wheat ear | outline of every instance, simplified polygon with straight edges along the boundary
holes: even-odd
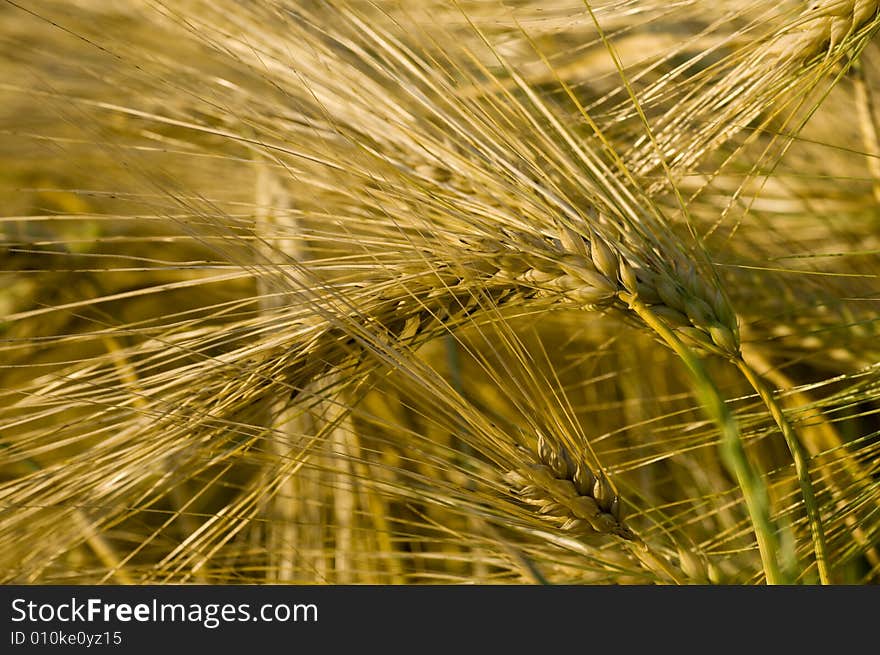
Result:
[[[812,3],[794,20],[741,54],[742,61],[729,70],[709,88],[701,88],[675,105],[655,125],[653,139],[641,138],[626,158],[630,166],[641,175],[646,175],[659,166],[661,156],[670,169],[686,170],[707,154],[728,141],[778,101],[780,91],[794,89],[803,92],[816,85],[815,68],[844,57],[855,60],[867,42],[865,36],[875,32],[879,24],[877,16],[880,3],[876,0],[819,0]],[[816,58],[824,53],[823,60]]]
[[[645,568],[662,578],[667,578],[678,584],[685,583],[681,575],[675,571],[666,559],[655,551],[626,525],[621,500],[607,476],[593,471],[584,457],[573,457],[569,450],[539,433],[535,453],[519,448],[525,463],[504,475],[510,493],[521,502],[537,511],[542,518],[558,529],[579,537],[602,534],[618,537]]]
[[[587,533],[612,534],[627,540],[636,538],[622,520],[621,500],[604,474],[595,474],[582,458],[573,458],[565,448],[550,443],[543,435],[539,435],[537,442],[537,460],[508,473],[505,478],[515,496],[525,503],[536,508],[541,515],[562,529],[578,534]]]

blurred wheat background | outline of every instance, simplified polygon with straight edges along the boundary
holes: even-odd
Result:
[[[210,583],[867,584],[880,579],[880,259],[880,187],[878,1],[763,2],[747,0],[326,0],[3,0],[0,10],[0,579],[7,583]]]

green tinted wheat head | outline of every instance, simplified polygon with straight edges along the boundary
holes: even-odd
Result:
[[[876,379],[876,266],[870,262],[876,213],[840,180],[872,177],[862,153],[878,152],[872,118],[871,37],[878,21],[875,2],[834,2],[760,7],[755,3],[555,2],[489,3],[131,1],[123,5],[41,2],[1,4],[4,189],[0,365],[0,578],[7,581],[230,582],[761,582],[875,580],[878,574]],[[859,104],[863,128],[839,137],[820,130],[852,98]],[[853,92],[841,71],[862,54],[865,68]]]

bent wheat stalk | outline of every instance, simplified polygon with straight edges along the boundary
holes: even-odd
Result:
[[[829,568],[830,565],[821,514],[816,500],[809,468],[809,459],[800,438],[794,430],[774,396],[774,389],[740,356],[736,361],[736,365],[755,390],[768,409],[779,428],[791,453],[801,490],[812,536],[817,567],[821,584],[831,584]]]
[[[626,296],[631,308],[662,337],[687,366],[696,381],[696,389],[706,411],[718,424],[722,438],[722,457],[735,476],[743,493],[752,521],[768,585],[788,582],[780,569],[777,558],[779,547],[776,535],[777,530],[770,516],[770,503],[766,488],[760,476],[751,465],[745,452],[736,422],[720,393],[698,357],[647,307],[635,296]]]

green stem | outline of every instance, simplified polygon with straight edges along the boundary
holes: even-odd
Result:
[[[824,585],[830,584],[827,549],[821,515],[816,500],[810,475],[808,459],[801,442],[776,399],[770,386],[741,356],[736,362],[737,366],[763,401],[782,433],[793,459],[805,506],[810,527],[820,582]]]
[[[687,367],[695,381],[695,389],[706,413],[719,427],[721,434],[721,453],[722,461],[735,477],[743,494],[755,534],[767,583],[772,584],[785,583],[777,559],[778,547],[777,532],[771,518],[769,496],[763,480],[748,460],[736,421],[699,357],[688,347],[644,304],[631,294],[621,293],[620,297],[680,358]]]

